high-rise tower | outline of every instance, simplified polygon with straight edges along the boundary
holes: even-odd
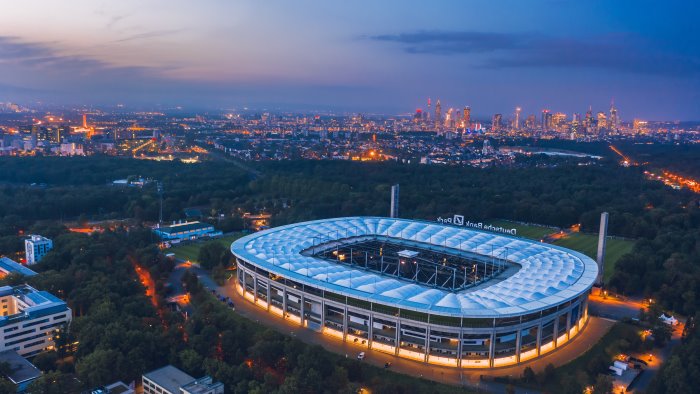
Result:
[[[610,112],[609,125],[610,129],[615,130],[619,129],[619,121],[618,114],[617,110],[614,105],[614,98],[611,102]]]
[[[471,110],[469,106],[465,106],[463,110],[463,117],[464,127],[466,128],[470,128],[471,122],[471,118],[470,116]]]
[[[439,127],[442,121],[442,117],[441,104],[440,100],[438,99],[436,104],[435,111],[435,121],[436,127],[440,128]]]
[[[514,127],[515,129],[519,129],[520,127],[520,115],[521,109],[520,107],[516,107],[515,118]]]

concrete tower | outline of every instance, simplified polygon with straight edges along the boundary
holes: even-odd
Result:
[[[391,191],[390,217],[393,218],[398,218],[399,198],[399,184],[397,184],[392,186]]]
[[[605,254],[606,248],[606,239],[607,235],[608,219],[609,215],[606,211],[601,214],[600,224],[598,245],[597,254],[597,263],[599,271],[598,273],[598,277],[596,281],[600,286],[604,285],[603,281],[604,261]]]

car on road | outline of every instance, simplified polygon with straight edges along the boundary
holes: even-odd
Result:
[[[361,352],[357,355],[357,359],[359,360],[363,360],[365,357],[365,352]]]

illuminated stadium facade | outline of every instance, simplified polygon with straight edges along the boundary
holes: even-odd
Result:
[[[349,217],[300,223],[275,228],[246,236],[234,242],[231,247],[238,264],[236,290],[249,301],[280,317],[356,345],[424,362],[464,368],[486,368],[510,365],[532,359],[556,349],[579,333],[588,319],[587,297],[599,270],[593,260],[577,252],[520,238],[431,222],[373,217]]]

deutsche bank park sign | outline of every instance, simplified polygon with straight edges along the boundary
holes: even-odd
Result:
[[[473,222],[469,220],[465,221],[465,217],[462,215],[453,215],[453,217],[446,217],[448,218],[438,217],[437,222],[445,224],[449,224],[457,226],[467,227],[476,229],[481,230],[502,233],[514,236],[516,236],[518,231],[514,228],[509,229],[501,226],[495,226],[490,224],[486,224],[482,222]]]

